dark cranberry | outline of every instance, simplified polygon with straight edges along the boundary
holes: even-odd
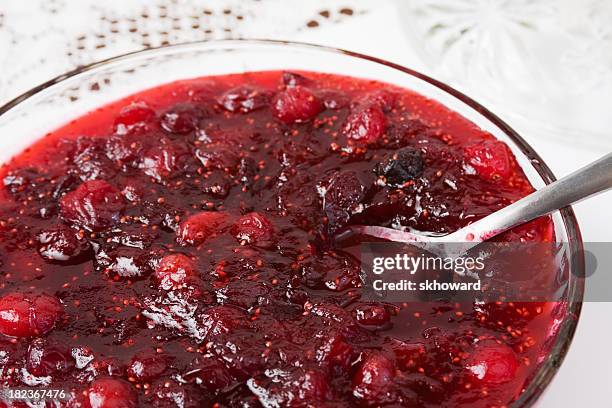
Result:
[[[187,153],[184,149],[166,140],[166,141],[147,150],[144,154],[144,156],[141,161],[140,168],[143,169],[144,173],[158,181],[162,181],[177,174],[174,174],[179,170],[182,160]]]
[[[295,368],[288,372],[280,370],[274,372],[270,372],[267,377],[250,379],[248,382],[249,389],[255,394],[264,405],[271,401],[275,401],[276,406],[292,407],[315,406],[321,404],[329,398],[331,393],[329,386],[329,381],[324,373],[316,368],[311,370],[300,368]]]
[[[376,104],[360,107],[349,115],[346,120],[343,130],[345,135],[350,139],[371,143],[377,141],[385,133],[387,126],[387,119],[381,107]]]
[[[506,144],[500,141],[494,140],[489,140],[468,146],[464,150],[465,163],[476,171],[477,174],[486,179],[506,179],[511,175],[513,168],[512,154]]]
[[[161,118],[161,127],[168,132],[175,134],[187,134],[194,131],[198,128],[200,121],[203,116],[203,112],[198,108],[192,105],[186,104],[179,104],[164,113]]]
[[[74,361],[68,350],[48,344],[42,339],[35,339],[30,345],[28,349],[26,364],[28,372],[38,377],[53,376],[60,374],[64,374],[70,371],[74,366]]]
[[[354,355],[354,348],[349,344],[341,333],[331,332],[323,337],[320,345],[318,346],[316,356],[317,361],[329,364],[330,365],[339,367],[344,370],[348,370],[351,365]]]
[[[260,89],[247,86],[238,86],[240,87],[233,88],[224,93],[217,102],[227,110],[231,112],[237,112],[248,113],[260,109],[269,105],[270,99],[270,94],[266,91]]]
[[[107,141],[103,138],[94,138],[80,137],[77,142],[77,151],[74,156],[73,161],[78,171],[78,177],[83,181],[101,179],[108,179],[115,175],[117,171],[113,163],[107,156],[106,147]]]
[[[209,355],[205,355],[196,357],[189,366],[186,371],[182,376],[186,381],[195,383],[210,392],[214,393],[222,390],[230,386],[234,382],[234,378],[230,373],[228,369],[213,356]]]
[[[226,214],[221,212],[201,212],[190,216],[180,224],[177,233],[177,241],[182,245],[198,246],[205,242],[209,238],[219,233],[225,228],[228,218]]]
[[[112,161],[118,165],[127,164],[132,166],[142,152],[142,143],[138,140],[134,139],[129,136],[118,136],[114,135],[114,136],[109,137],[106,143],[106,156]]]
[[[99,180],[91,180],[83,183],[75,190],[65,195],[60,202],[60,210],[63,219],[79,227],[94,231],[106,228],[117,223],[125,206],[124,201],[118,190],[114,187],[105,181]]]
[[[424,344],[420,342],[407,342],[395,339],[392,342],[391,347],[394,351],[398,366],[403,369],[414,369],[421,365],[425,359],[426,355],[426,349]]]
[[[64,308],[57,298],[46,294],[34,294],[10,293],[0,297],[0,333],[8,336],[17,337],[27,337],[44,335],[53,329],[63,313]]]
[[[239,156],[234,153],[230,147],[225,147],[221,145],[213,145],[205,147],[196,150],[195,154],[198,159],[207,170],[212,169],[224,170],[234,174],[240,162]]]
[[[224,333],[228,333],[237,328],[248,326],[248,320],[246,314],[239,308],[231,306],[214,306],[207,309],[201,314],[200,319],[205,332],[205,337],[214,336]]]
[[[274,230],[272,223],[267,218],[261,214],[253,212],[242,216],[234,225],[231,230],[232,235],[234,235],[238,241],[251,244],[268,242],[273,238]]]
[[[327,215],[331,233],[345,225],[353,214],[360,212],[363,208],[361,203],[365,196],[366,188],[362,183],[356,173],[352,171],[346,171],[335,174],[324,189],[323,201],[325,213]]]
[[[147,129],[147,124],[155,118],[155,111],[149,107],[145,102],[137,102],[123,108],[115,120],[114,125],[114,130],[117,135],[124,135],[132,133],[140,132]]]
[[[134,408],[138,406],[138,397],[136,391],[131,384],[121,379],[112,377],[103,377],[95,380],[91,383],[88,389],[88,399],[89,407],[94,408]]]
[[[287,124],[306,122],[313,119],[322,109],[321,103],[313,92],[307,88],[299,86],[290,87],[278,93],[272,101],[272,111],[275,117]]]
[[[503,383],[514,379],[519,365],[516,355],[512,349],[506,345],[492,342],[487,342],[484,344],[477,344],[474,350],[467,359],[465,363],[466,368],[474,379],[479,382],[490,385]]]
[[[173,288],[182,286],[187,281],[188,277],[194,275],[194,268],[193,261],[188,256],[181,254],[170,254],[163,257],[157,266],[155,275],[160,287],[165,290],[169,290]]]
[[[41,231],[38,235],[38,240],[40,244],[38,248],[39,253],[44,259],[55,262],[70,262],[80,260],[85,254],[89,253],[91,248],[88,241],[80,237],[71,230],[64,227],[57,227],[57,228]]]
[[[130,362],[127,371],[127,375],[139,381],[150,381],[159,378],[165,371],[167,367],[168,359],[166,355],[152,351],[144,351],[135,355]]]
[[[389,327],[391,318],[391,314],[386,306],[381,304],[365,304],[357,307],[353,310],[354,316],[357,322],[364,327],[380,329]]]
[[[353,378],[353,395],[360,399],[374,402],[380,397],[384,395],[390,386],[392,386],[395,375],[395,368],[393,362],[381,354],[377,353],[371,353],[365,359],[357,371]]]
[[[400,149],[396,152],[386,161],[377,165],[375,171],[385,184],[391,187],[403,187],[408,182],[420,176],[423,172],[424,162],[420,151],[409,147]]]

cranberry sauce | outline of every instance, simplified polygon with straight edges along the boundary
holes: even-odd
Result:
[[[349,223],[405,227],[432,234],[448,233],[493,212],[533,191],[508,147],[461,116],[418,94],[379,82],[315,73],[262,72],[187,80],[152,89],[98,109],[47,135],[1,169],[0,222],[0,386],[16,388],[28,386],[68,390],[70,399],[62,403],[72,407],[199,406],[234,407],[468,406],[479,407],[506,406],[519,395],[536,366],[551,323],[551,303],[462,304],[434,303],[386,304],[362,301],[358,260],[332,247],[330,237]],[[553,237],[551,220],[543,218],[501,236],[508,241],[550,241]]]

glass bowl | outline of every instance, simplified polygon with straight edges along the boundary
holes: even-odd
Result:
[[[512,129],[491,112],[473,100],[448,86],[413,70],[371,57],[336,49],[306,44],[258,40],[229,40],[180,44],[128,54],[83,67],[47,82],[18,97],[0,108],[0,164],[5,162],[48,132],[93,109],[139,91],[176,80],[209,75],[254,71],[286,69],[327,72],[379,80],[410,89],[442,103],[508,144],[531,183],[538,188],[555,180],[554,175],[533,149]],[[583,262],[581,237],[575,216],[570,207],[553,214],[556,237],[567,249],[562,256],[559,278],[566,282],[565,290],[551,318],[558,324],[541,351],[544,357],[514,406],[532,406],[549,383],[558,369],[571,342],[579,317],[583,296],[584,282],[580,274]]]

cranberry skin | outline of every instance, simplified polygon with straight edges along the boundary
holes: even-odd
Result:
[[[169,133],[173,134],[184,135],[196,130],[198,128],[200,121],[203,116],[203,112],[198,108],[192,105],[186,104],[180,104],[175,106],[163,114],[160,122],[163,129]]]
[[[139,133],[147,128],[147,124],[153,120],[156,116],[155,111],[146,104],[141,102],[127,106],[121,110],[114,123],[114,130],[117,135],[125,135],[131,133]]]
[[[204,243],[209,238],[215,234],[220,232],[224,229],[227,219],[227,215],[221,212],[200,212],[189,217],[179,225],[177,232],[177,239],[178,243],[184,246],[198,246]]]
[[[157,379],[164,373],[167,367],[167,357],[159,353],[151,351],[143,351],[134,356],[130,362],[127,371],[127,375],[139,381],[148,381]]]
[[[109,377],[104,377],[96,379],[92,382],[88,390],[88,400],[90,408],[130,408],[138,406],[138,398],[135,390],[131,384],[121,379]]]
[[[38,236],[38,240],[40,244],[38,250],[40,255],[45,259],[52,262],[61,262],[66,263],[71,261],[78,260],[81,256],[89,251],[91,247],[87,241],[83,239],[79,239],[74,232],[67,228],[63,227],[43,231]]]
[[[65,195],[60,202],[60,212],[63,219],[68,222],[88,230],[97,231],[111,226],[118,222],[125,205],[123,198],[117,189],[105,181],[99,180],[91,180],[83,183],[75,190]]]
[[[492,343],[477,345],[474,352],[466,359],[466,367],[473,379],[483,384],[490,385],[501,384],[510,381],[515,378],[519,363],[516,355],[510,347],[504,344]]]
[[[392,384],[396,373],[393,362],[381,354],[374,353],[367,356],[365,360],[353,378],[353,395],[359,398],[375,401],[379,397],[383,395]]]
[[[381,107],[377,103],[372,105],[360,107],[348,116],[344,125],[343,131],[346,137],[350,139],[366,143],[371,143],[375,142],[384,135],[387,127],[387,119]]]
[[[74,361],[68,350],[46,344],[43,339],[35,339],[30,345],[28,349],[26,361],[26,367],[29,373],[39,377],[46,376],[52,376],[69,372],[74,366]]]
[[[182,377],[189,382],[193,382],[211,392],[217,392],[231,385],[234,381],[233,377],[225,366],[214,357],[206,354],[205,356],[197,357],[190,365],[186,373],[184,373]]]
[[[57,298],[46,294],[35,294],[11,293],[0,297],[0,333],[13,337],[27,337],[44,335],[53,329],[63,312],[63,306]]]
[[[259,89],[246,86],[241,86],[231,89],[226,92],[219,98],[218,103],[225,109],[231,112],[249,113],[256,110],[260,109],[269,105],[270,97],[269,92]]]
[[[193,276],[194,272],[194,266],[192,261],[188,256],[181,254],[171,254],[162,258],[156,268],[155,277],[159,283],[159,287],[165,290],[168,290],[182,286],[186,281],[189,276]]]
[[[512,175],[513,167],[512,154],[505,143],[497,140],[489,140],[469,146],[464,148],[464,158],[465,164],[473,168],[477,174],[486,179],[507,179]]]
[[[275,117],[286,124],[301,123],[312,120],[322,109],[321,103],[317,97],[310,89],[300,86],[290,87],[278,93],[273,100],[272,105],[272,112]]]
[[[274,228],[271,222],[264,216],[256,212],[252,212],[241,217],[234,225],[231,230],[232,235],[239,241],[251,244],[254,244],[258,242],[268,242],[272,240],[274,232]]]
[[[367,328],[379,329],[388,328],[390,325],[391,315],[388,309],[384,305],[370,304],[365,305],[361,305],[354,309],[354,317],[358,324]]]

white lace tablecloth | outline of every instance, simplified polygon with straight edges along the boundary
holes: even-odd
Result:
[[[476,72],[469,69],[451,69],[461,56],[441,52],[444,58],[432,59],[427,46],[436,42],[422,44],[428,35],[439,36],[438,32],[422,31],[433,7],[461,18],[442,22],[443,35],[452,48],[454,33],[477,32],[480,50],[494,69],[503,66],[506,75],[521,75],[519,66],[508,65],[505,54],[498,51],[504,44],[507,25],[494,19],[505,15],[522,30],[537,29],[539,12],[547,19],[555,7],[568,1],[434,0],[313,0],[307,1],[287,0],[0,0],[0,104],[55,76],[82,65],[131,51],[178,42],[225,38],[265,38],[304,41],[334,46],[373,55],[441,77],[465,90],[490,106],[513,126],[536,148],[558,176],[562,176],[609,151],[612,131],[599,139],[581,137],[579,128],[566,137],[551,135],[532,119],[519,119],[521,113],[515,102],[497,97],[518,84],[500,80],[495,95],[465,80],[467,74],[453,76],[453,72]],[[540,402],[540,407],[611,406],[612,358],[608,352],[612,339],[612,304],[587,303],[573,345],[557,377]],[[587,24],[591,31],[577,33],[583,36],[597,36],[589,55],[606,61],[589,74],[596,79],[612,78],[612,55],[593,55],[612,41],[612,26],[607,19],[610,0],[588,1],[593,8],[575,7],[585,3],[572,0],[574,9],[580,11],[566,16],[569,29],[575,29],[577,18],[604,18],[601,26]],[[582,226],[585,241],[610,241],[612,198],[609,194],[578,204],[575,208]],[[602,89],[611,91],[612,80],[595,86],[592,98],[599,97]],[[538,51],[538,56],[551,56],[543,49]],[[529,108],[537,117],[538,109],[536,104]],[[612,118],[611,104],[606,119]],[[557,117],[561,122],[564,116],[561,111]],[[588,101],[590,93],[582,96]]]

